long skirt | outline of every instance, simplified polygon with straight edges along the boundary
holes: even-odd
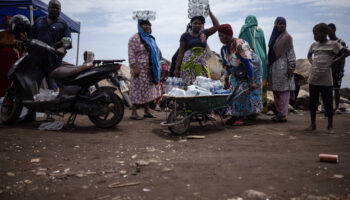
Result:
[[[279,116],[284,117],[286,117],[288,113],[288,108],[290,96],[290,91],[281,91],[283,92],[277,91],[273,91],[274,99],[274,103]]]
[[[240,96],[230,105],[226,111],[226,115],[234,116],[238,117],[242,116],[246,116],[259,113],[263,111],[262,92],[262,64],[260,59],[257,55],[253,54],[253,57],[251,62],[254,72],[254,82],[257,86],[257,88],[244,93]],[[231,72],[230,83],[230,91],[234,91],[237,86],[236,94],[249,88],[249,84],[248,84],[247,80],[241,80],[237,79]]]

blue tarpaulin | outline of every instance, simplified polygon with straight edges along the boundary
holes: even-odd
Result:
[[[38,17],[46,16],[48,12],[48,5],[45,3],[39,0],[1,0],[0,3],[0,28],[4,28],[3,18],[8,15],[12,16],[17,14],[21,14],[27,16],[30,20],[30,6],[34,7],[33,8],[33,14],[34,20],[37,16]],[[70,18],[62,12],[61,11],[60,18],[67,23],[71,31],[71,32],[80,33],[80,22],[75,21]]]

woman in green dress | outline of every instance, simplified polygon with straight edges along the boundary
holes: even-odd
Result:
[[[208,29],[203,29],[205,22],[205,18],[201,16],[196,16],[191,19],[191,31],[183,33],[180,39],[180,46],[175,68],[175,76],[182,78],[186,86],[191,85],[195,80],[197,76],[210,77],[210,73],[206,63],[206,51],[207,41],[208,37],[212,35],[216,32],[219,25],[218,21],[209,8],[209,14],[214,26]]]

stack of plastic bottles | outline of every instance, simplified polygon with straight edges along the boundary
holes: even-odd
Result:
[[[171,77],[166,81],[166,94],[170,96],[183,97],[200,96],[204,96],[229,93],[229,91],[223,90],[223,86],[220,80],[213,80],[209,78],[198,76],[195,81],[193,85],[188,86],[186,92],[184,89],[184,83],[181,78]]]

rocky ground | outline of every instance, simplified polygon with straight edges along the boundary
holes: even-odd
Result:
[[[326,134],[326,120],[320,113],[317,117],[319,131],[307,132],[303,130],[308,124],[308,112],[290,114],[288,123],[273,123],[269,120],[270,116],[261,115],[256,123],[248,126],[236,127],[231,126],[221,131],[209,125],[205,129],[192,122],[189,134],[204,136],[204,139],[189,139],[185,136],[174,136],[166,129],[158,124],[165,119],[165,113],[155,113],[159,118],[139,121],[128,120],[131,112],[127,111],[124,119],[115,129],[105,130],[95,128],[87,117],[78,117],[75,130],[49,131],[37,131],[40,122],[7,126],[0,125],[0,199],[117,199],[177,199],[216,199],[229,200],[252,199],[350,199],[350,128],[350,114],[335,115],[335,135]],[[322,153],[338,154],[340,163],[331,163],[319,162],[318,155]]]

